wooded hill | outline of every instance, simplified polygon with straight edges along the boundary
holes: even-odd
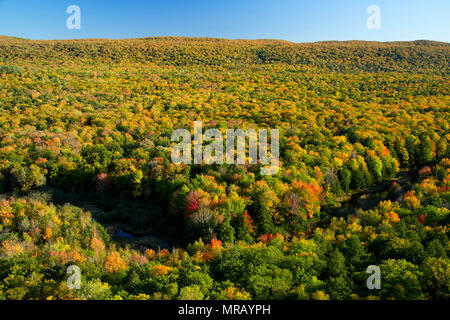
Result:
[[[450,44],[446,43],[430,41],[396,42],[370,42],[358,41],[336,42],[325,42],[298,44],[279,40],[226,40],[222,39],[169,37],[116,40],[95,39],[91,40],[74,40],[36,41],[8,37],[0,39],[0,56],[8,61],[21,60],[63,64],[70,63],[74,58],[94,63],[152,63],[181,66],[190,65],[217,65],[242,67],[257,64],[272,64],[277,63],[306,65],[331,71],[342,72],[403,72],[430,73],[444,75],[449,73],[449,52]]]

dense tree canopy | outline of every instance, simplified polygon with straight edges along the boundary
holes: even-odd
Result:
[[[450,199],[449,44],[423,41],[403,43],[335,42],[300,44],[270,40],[255,41],[185,38],[151,38],[127,40],[37,41],[0,37],[0,299],[260,299],[450,299],[448,224]],[[273,176],[260,175],[260,165],[177,165],[171,162],[172,132],[182,127],[193,131],[193,121],[203,121],[204,129],[215,128],[224,133],[227,128],[272,128],[280,130],[280,170]],[[123,245],[103,226],[122,225],[134,235],[155,234],[171,244],[166,247]],[[368,265],[379,265],[383,276],[381,290],[369,290],[366,285]],[[81,267],[82,289],[70,291],[66,285],[68,265]],[[378,192],[379,198],[368,209],[353,200],[356,194]]]

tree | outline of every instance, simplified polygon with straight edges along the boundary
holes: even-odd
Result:
[[[340,276],[338,277],[333,277],[328,281],[327,290],[327,291],[330,295],[331,299],[336,300],[345,300],[349,298],[351,292],[351,288],[349,286],[348,282],[344,276]]]
[[[428,294],[439,299],[448,299],[450,296],[450,280],[449,276],[450,270],[450,264],[448,259],[431,257],[426,259],[423,265],[423,277],[426,290]]]
[[[203,300],[204,296],[199,285],[191,285],[193,286],[188,286],[181,289],[178,298],[180,300]]]
[[[346,275],[347,272],[345,262],[345,258],[343,254],[337,249],[334,249],[329,258],[327,264],[327,272],[330,277],[337,277]]]
[[[391,298],[398,299],[424,299],[425,297],[421,290],[420,281],[423,275],[417,266],[403,259],[395,260],[397,259],[389,259],[384,261],[380,264],[381,274],[381,287],[380,294],[382,298],[387,299]]]
[[[371,174],[375,181],[377,183],[381,182],[383,178],[383,163],[380,159],[380,158],[373,154],[369,156],[367,164]]]
[[[351,171],[345,168],[341,171],[341,178],[343,190],[347,193],[350,191],[350,186],[352,179]]]

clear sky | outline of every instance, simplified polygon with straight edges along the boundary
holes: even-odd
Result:
[[[154,36],[174,36],[211,37],[235,39],[281,39],[297,42],[310,42],[326,40],[367,40],[388,41],[424,39],[450,42],[450,0],[248,0],[108,0],[0,0],[0,34],[31,39],[115,38],[132,38]],[[66,12],[68,5],[78,5],[81,10],[81,30],[69,30],[66,26],[66,21],[69,16]],[[377,5],[381,11],[381,29],[369,29],[365,24],[370,15],[365,10],[371,5]]]

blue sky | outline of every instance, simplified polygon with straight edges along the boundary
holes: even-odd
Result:
[[[297,42],[310,42],[328,40],[365,40],[388,41],[425,39],[450,42],[450,0],[269,0],[125,0],[52,0],[0,0],[0,35],[7,35],[33,39],[113,38],[132,38],[152,36],[176,36],[211,37],[237,39],[281,39]],[[81,30],[68,30],[65,22],[69,16],[66,12],[68,5],[78,5],[81,10]],[[381,30],[369,30],[365,24],[369,16],[366,12],[368,5],[377,5],[381,10]]]

